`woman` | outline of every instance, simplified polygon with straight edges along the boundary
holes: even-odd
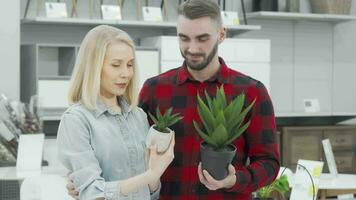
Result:
[[[145,141],[149,127],[146,113],[135,105],[136,101],[134,91],[136,80],[135,48],[132,40],[127,33],[116,28],[104,25],[100,25],[88,32],[81,45],[72,76],[69,94],[69,101],[71,105],[63,115],[60,124],[57,137],[59,157],[62,163],[72,172],[70,178],[74,183],[76,189],[79,193],[80,199],[135,199],[139,200],[146,199],[158,199],[160,185],[159,178],[173,159],[174,138],[167,152],[159,155],[154,147],[150,148],[149,158],[146,158],[146,150]],[[147,160],[147,170],[145,160]]]

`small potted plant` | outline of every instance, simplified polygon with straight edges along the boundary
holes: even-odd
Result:
[[[205,90],[205,93],[207,104],[197,94],[198,104],[197,110],[205,130],[204,132],[196,121],[193,122],[195,128],[203,140],[200,144],[202,168],[208,171],[215,179],[220,180],[224,179],[228,173],[228,167],[235,155],[236,147],[231,143],[239,137],[248,127],[251,121],[246,121],[245,117],[254,105],[255,99],[252,103],[245,107],[245,94],[243,93],[239,95],[228,104],[226,98],[223,86],[217,89],[216,97],[212,99]]]
[[[285,199],[285,193],[289,191],[290,189],[288,180],[287,175],[283,175],[273,181],[270,185],[265,186],[256,191],[257,197],[253,199],[256,200],[273,200],[278,198],[275,197],[279,197],[278,199]]]
[[[179,116],[179,113],[173,114],[172,113],[172,108],[170,108],[162,115],[158,107],[156,109],[156,116],[155,116],[150,113],[149,114],[150,117],[154,123],[150,128],[148,134],[146,143],[147,145],[148,146],[152,144],[156,144],[157,146],[157,150],[160,154],[161,153],[166,151],[169,145],[173,135],[173,131],[169,127],[177,122],[183,118]]]

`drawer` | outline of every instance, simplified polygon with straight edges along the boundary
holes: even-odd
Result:
[[[338,172],[350,172],[354,170],[356,170],[354,164],[354,157],[352,152],[345,152],[341,153],[337,152],[335,154],[334,152],[335,161],[337,166]]]
[[[329,138],[331,144],[333,148],[344,148],[351,149],[354,143],[354,140],[356,136],[356,132],[355,134],[352,130],[326,130],[324,133],[324,139]]]
[[[183,59],[180,52],[178,38],[175,36],[164,36],[160,37],[153,37],[143,38],[141,41],[141,46],[150,47],[154,47],[160,49],[161,53],[161,60],[164,61],[175,61],[179,62],[183,61]]]
[[[296,164],[299,159],[314,160],[319,160],[320,158],[320,137],[311,135],[307,135],[303,136],[293,137],[290,141],[290,163],[292,164]]]
[[[322,158],[321,153],[321,145],[322,131],[313,129],[303,128],[295,128],[283,128],[282,139],[283,140],[282,145],[283,146],[282,151],[282,159],[283,165],[290,167],[295,166],[299,159],[314,160],[319,160]]]
[[[226,62],[251,62],[255,63],[258,62],[270,62],[270,40],[256,39],[229,39],[225,39],[223,43],[219,45],[219,55],[223,57]]]
[[[261,63],[235,62],[227,62],[228,66],[233,69],[244,74],[249,76],[260,81],[264,84],[268,91],[270,91],[270,79],[271,81],[270,72],[271,70],[270,63],[265,63],[259,62]]]
[[[38,88],[39,103],[40,107],[45,108],[63,108],[68,107],[68,97],[69,85],[70,81],[68,80],[39,80],[38,83]]]
[[[182,62],[183,60],[180,50],[179,45],[178,38],[176,37],[163,37],[161,41],[161,60],[164,61],[175,61]]]

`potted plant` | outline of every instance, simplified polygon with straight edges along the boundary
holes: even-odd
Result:
[[[149,114],[149,115],[151,119],[154,123],[150,128],[148,134],[146,142],[147,146],[151,145],[152,144],[156,144],[157,146],[157,150],[160,154],[161,153],[166,151],[169,145],[173,135],[173,131],[168,127],[176,123],[183,118],[179,116],[179,113],[173,114],[172,113],[172,108],[170,108],[162,115],[158,107],[156,109],[156,116],[155,116],[150,113]]]
[[[273,200],[277,198],[272,197],[275,196],[281,197],[277,199],[286,199],[285,198],[285,193],[289,191],[290,189],[288,180],[287,175],[283,175],[273,181],[270,185],[265,186],[256,191],[257,197],[253,199],[256,200]]]
[[[215,179],[220,180],[224,179],[228,173],[228,166],[231,162],[234,156],[235,156],[236,148],[232,143],[236,139],[248,128],[250,121],[246,121],[245,117],[254,105],[255,100],[250,104],[244,108],[245,102],[245,96],[244,92],[239,95],[228,104],[226,98],[223,86],[217,89],[216,96],[212,99],[205,90],[205,93],[207,104],[203,101],[199,95],[197,95],[198,103],[197,109],[205,131],[201,129],[196,121],[193,121],[195,128],[203,140],[200,144],[202,168],[208,171]]]

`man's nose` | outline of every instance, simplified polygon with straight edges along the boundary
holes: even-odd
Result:
[[[199,44],[197,42],[193,41],[189,44],[188,52],[195,54],[193,53],[199,53]]]

